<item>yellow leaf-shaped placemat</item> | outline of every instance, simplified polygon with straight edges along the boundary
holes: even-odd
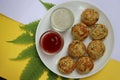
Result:
[[[20,61],[12,61],[9,59],[16,57],[18,54],[19,53],[28,46],[22,45],[15,45],[11,43],[7,43],[6,41],[12,40],[14,39],[23,33],[22,29],[21,31],[19,27],[19,26],[24,24],[22,24],[11,19],[1,14],[0,15],[0,76],[5,78],[9,80],[19,80],[20,78],[20,76],[23,70],[28,62],[29,59]],[[81,79],[82,80],[111,80],[116,79],[114,80],[119,80],[120,77],[119,76],[120,71],[119,66],[120,68],[120,62],[116,61],[117,60],[110,59],[110,60],[106,66],[99,72],[94,75],[87,78]],[[42,78],[41,76],[40,80],[47,79],[47,77],[48,77],[46,72],[44,72]]]
[[[120,78],[119,74],[120,72],[120,68],[119,70],[120,66],[120,62],[117,61],[111,58],[105,67],[100,71],[94,75],[84,79],[80,79],[83,80],[119,80]]]
[[[21,26],[22,24],[11,19],[1,14],[0,15],[0,76],[1,76],[9,80],[19,80],[19,78],[21,74],[22,71],[26,65],[26,64],[28,60],[20,61],[19,62],[15,61],[11,61],[10,59],[16,57],[23,49],[27,47],[28,46],[20,45],[16,45],[6,42],[7,41],[15,39],[19,34],[20,36],[23,31],[22,32],[19,28],[20,24]]]

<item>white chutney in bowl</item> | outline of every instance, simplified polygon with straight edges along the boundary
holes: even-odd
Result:
[[[56,9],[52,12],[50,20],[51,20],[51,24],[52,28],[60,32],[66,31],[68,29],[73,25],[74,21],[74,17],[72,11],[66,8],[59,8],[57,9]]]

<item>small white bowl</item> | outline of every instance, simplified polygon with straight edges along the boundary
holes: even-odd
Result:
[[[66,31],[68,29],[73,25],[74,21],[74,17],[72,11],[66,8],[58,8],[54,10],[51,15],[50,19],[52,28],[55,30],[56,30],[60,32]]]

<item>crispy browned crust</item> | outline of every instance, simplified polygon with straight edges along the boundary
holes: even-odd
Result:
[[[70,57],[68,56],[64,56],[66,57],[63,57],[59,60],[58,65],[58,69],[61,73],[66,74],[68,74],[73,73],[71,72],[75,69],[76,65],[75,61]]]
[[[90,35],[92,39],[97,39],[102,40],[106,38],[108,34],[108,30],[105,25],[101,24],[95,24],[95,26],[94,24],[90,30]]]
[[[103,56],[105,51],[105,47],[104,43],[100,40],[94,40],[90,42],[87,48],[87,52],[90,57],[95,60],[98,59]]]
[[[84,10],[81,15],[81,21],[90,27],[90,26],[95,24],[98,20],[99,19],[99,15],[97,11],[93,9],[88,8]]]
[[[88,73],[93,69],[94,65],[94,64],[93,60],[89,57],[82,57],[78,59],[76,68],[79,73],[82,74]]]
[[[88,37],[89,33],[89,31],[87,25],[86,25],[83,23],[79,23],[75,25],[72,27],[71,33],[74,39],[78,39],[78,40],[82,41]]]
[[[85,56],[86,51],[86,47],[83,42],[82,42],[78,40],[74,40],[69,44],[68,49],[68,53],[71,57],[76,58],[83,56]]]

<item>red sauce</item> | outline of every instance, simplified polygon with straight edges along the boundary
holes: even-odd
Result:
[[[61,50],[63,46],[63,39],[60,34],[54,31],[49,31],[45,32],[42,36],[40,40],[40,43],[42,47],[44,50],[45,51],[52,54],[53,53],[55,53]]]

